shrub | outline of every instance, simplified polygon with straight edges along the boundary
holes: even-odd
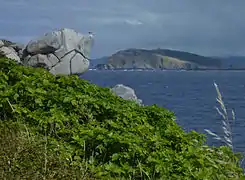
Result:
[[[205,145],[205,136],[194,131],[186,133],[174,120],[174,114],[166,109],[154,105],[150,106],[141,106],[132,101],[127,101],[112,94],[108,88],[99,87],[79,78],[75,75],[67,76],[54,76],[44,69],[27,67],[17,65],[13,62],[7,59],[1,58],[0,63],[0,116],[2,124],[6,123],[17,122],[25,126],[28,131],[40,139],[47,138],[44,145],[45,149],[41,152],[58,155],[58,161],[64,162],[67,167],[81,170],[91,175],[96,178],[103,179],[117,178],[126,179],[238,179],[244,177],[242,169],[239,166],[239,156],[235,154],[227,147],[209,147]],[[47,173],[48,162],[44,162],[46,170],[39,173]],[[21,162],[14,166],[22,166]],[[49,161],[46,157],[45,161]]]

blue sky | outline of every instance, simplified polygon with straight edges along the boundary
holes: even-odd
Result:
[[[0,38],[4,38],[23,43],[27,43],[32,39],[59,28],[72,28],[79,32],[84,33],[91,31],[95,33],[95,43],[92,52],[92,58],[96,58],[112,54],[119,50],[130,48],[145,48],[149,49],[160,48],[164,48],[180,50],[211,56],[238,55],[245,55],[245,0],[142,0],[50,0],[0,0]]]

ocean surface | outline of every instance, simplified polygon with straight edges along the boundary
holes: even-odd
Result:
[[[91,70],[80,76],[85,79],[95,84],[105,87],[112,87],[117,84],[123,84],[131,87],[135,90],[137,97],[143,100],[144,105],[149,105],[156,104],[174,112],[176,116],[176,122],[183,127],[183,129],[187,131],[194,130],[201,133],[205,133],[204,129],[208,129],[220,135],[223,135],[221,122],[222,118],[217,112],[214,107],[219,105],[216,101],[217,94],[213,82],[217,83],[223,96],[223,99],[231,118],[231,109],[234,109],[236,119],[232,124],[234,151],[245,152],[245,71],[107,71]],[[217,140],[213,140],[208,134],[207,141],[208,144],[218,146],[223,144]]]

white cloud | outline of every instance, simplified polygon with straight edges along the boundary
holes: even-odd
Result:
[[[136,19],[120,17],[97,17],[95,18],[89,18],[89,21],[94,23],[97,24],[106,25],[121,24],[136,25],[140,25],[144,24],[140,21]]]
[[[125,22],[130,25],[142,25],[143,23],[141,21],[134,19],[126,19]]]
[[[160,23],[159,22],[161,19],[162,14],[151,12],[143,12],[139,14],[138,17],[143,21],[149,23],[154,23],[152,24],[156,23]]]

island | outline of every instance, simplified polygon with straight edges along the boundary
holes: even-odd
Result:
[[[104,57],[96,62],[103,62],[98,64],[94,67],[97,69],[111,70],[118,69],[157,69],[162,70],[167,69],[188,70],[211,69],[220,69],[222,65],[221,60],[217,58],[207,57],[191,53],[174,50],[162,49],[155,49],[151,50],[141,49],[129,49],[125,50],[121,50],[108,57]]]
[[[100,70],[109,70],[132,69],[137,69],[148,70],[146,69],[155,70],[245,70],[245,57],[239,56],[222,57],[214,56],[216,57],[211,57],[199,55],[193,53],[176,50],[162,49],[154,49],[150,50],[144,49],[127,49],[125,50],[121,50],[109,56],[104,57],[92,60],[90,68]]]

